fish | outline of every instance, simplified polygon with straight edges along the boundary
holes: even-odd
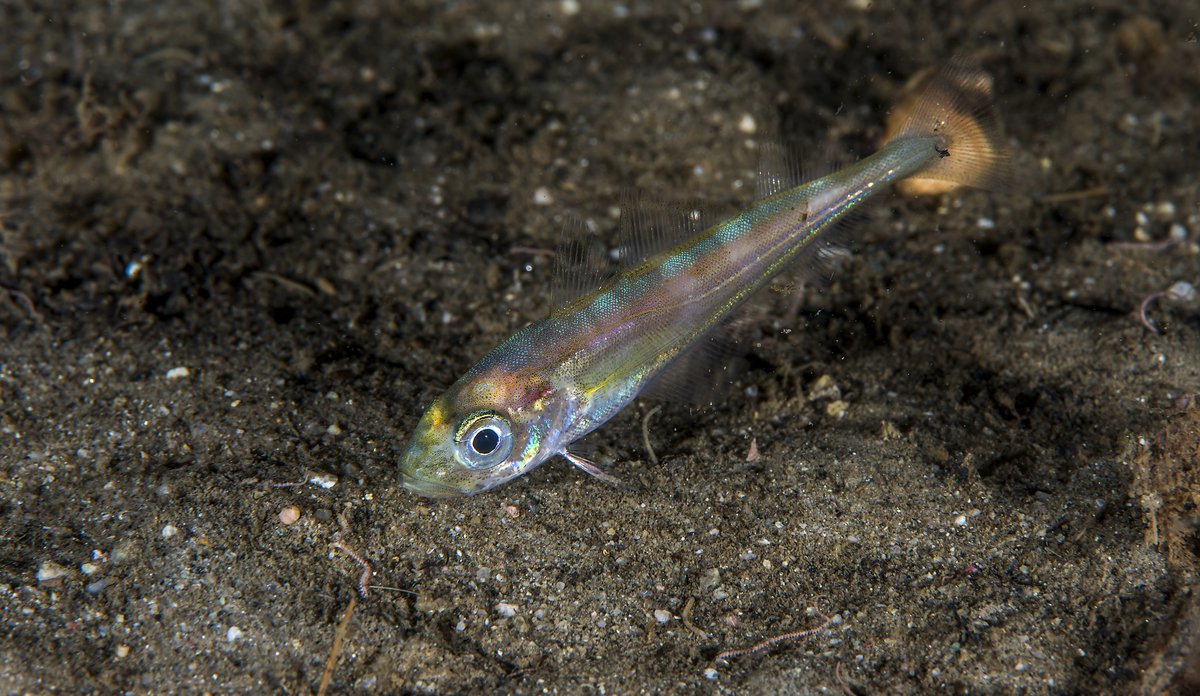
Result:
[[[778,273],[807,259],[814,263],[850,214],[900,181],[940,193],[961,186],[998,189],[1006,178],[1008,157],[994,103],[991,77],[968,59],[958,59],[939,70],[927,71],[909,85],[902,103],[893,110],[884,142],[874,154],[824,176],[765,195],[731,217],[643,259],[521,329],[492,350],[427,407],[399,461],[402,486],[425,498],[473,495],[506,483],[559,456],[591,475],[610,482],[616,479],[574,450],[572,444],[603,425],[715,331]]]

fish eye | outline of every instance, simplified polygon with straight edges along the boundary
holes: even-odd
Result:
[[[511,426],[505,418],[493,413],[480,413],[467,417],[459,427],[455,440],[459,460],[470,468],[481,469],[490,468],[507,460],[513,446]]]
[[[484,456],[491,454],[498,448],[500,440],[500,432],[498,428],[494,427],[485,427],[476,431],[471,440],[471,448],[478,454]]]

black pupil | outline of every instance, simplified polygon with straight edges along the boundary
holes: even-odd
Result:
[[[490,454],[496,450],[499,444],[500,436],[497,430],[493,428],[485,428],[478,431],[473,437],[471,441],[472,448],[478,453],[482,455],[486,455]]]

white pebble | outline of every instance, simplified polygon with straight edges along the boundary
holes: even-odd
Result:
[[[718,673],[716,669],[710,667],[704,670],[703,674],[705,678],[711,681],[715,681],[718,677]]]
[[[324,489],[330,489],[336,486],[338,482],[338,478],[336,475],[328,473],[315,473],[309,479],[310,483]]]
[[[42,563],[36,574],[36,578],[39,583],[45,583],[55,581],[67,576],[70,572],[67,568],[53,561],[47,560]]]
[[[995,228],[996,224],[994,220],[990,218],[986,217],[982,217],[977,220],[977,226],[981,229],[990,230]]]
[[[1177,301],[1186,302],[1190,302],[1196,299],[1197,292],[1193,284],[1184,281],[1178,281],[1170,286],[1167,292],[1170,298]]]
[[[161,529],[161,534],[164,539],[169,539],[175,536],[178,532],[178,528],[171,524],[167,524]]]
[[[657,622],[661,624],[665,624],[672,620],[673,616],[670,611],[662,609],[658,609],[654,611],[654,617]]]
[[[183,379],[190,377],[190,370],[185,366],[180,366],[168,370],[165,376],[167,380],[173,381]]]
[[[757,129],[757,123],[753,116],[747,113],[742,115],[737,126],[739,131],[748,135],[753,135]]]
[[[510,618],[516,615],[518,609],[517,605],[505,602],[501,602],[496,605],[496,609],[500,616],[507,618]]]
[[[117,646],[115,653],[118,658],[124,658],[129,655],[131,650],[129,646],[124,644],[122,644]]]
[[[227,631],[226,636],[227,642],[233,642],[239,639],[243,636],[243,631],[236,626],[231,626]]]
[[[967,517],[964,515],[960,515],[955,518],[954,523],[957,526],[967,526]]]
[[[550,191],[545,187],[538,187],[533,194],[533,201],[536,205],[545,206],[553,204],[554,198]]]
[[[566,16],[573,16],[579,13],[580,9],[579,1],[575,0],[562,0],[560,6],[562,13]]]

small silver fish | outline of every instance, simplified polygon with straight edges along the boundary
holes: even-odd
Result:
[[[740,213],[640,263],[521,330],[490,352],[431,405],[417,426],[400,466],[404,487],[427,497],[479,493],[513,479],[558,455],[592,475],[608,478],[598,467],[568,449],[573,442],[602,425],[637,396],[646,385],[724,320],[782,269],[815,252],[828,237],[827,232],[852,211],[903,179],[928,192],[961,186],[992,187],[1006,176],[1007,155],[991,101],[990,77],[961,61],[914,84],[882,147],[871,156],[831,174],[757,200]]]

